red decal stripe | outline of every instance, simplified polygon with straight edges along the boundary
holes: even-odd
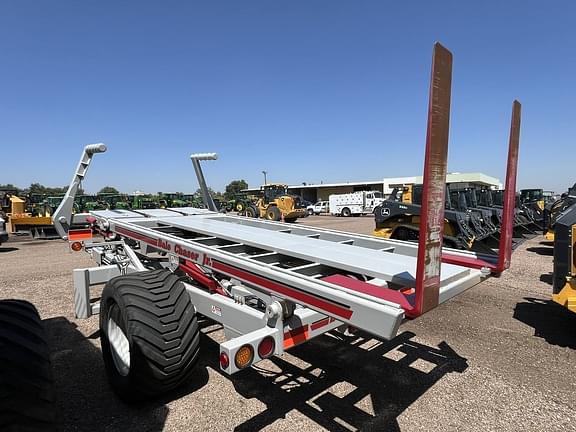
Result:
[[[220,271],[243,280],[268,289],[276,293],[281,294],[301,302],[315,307],[327,313],[341,317],[349,320],[353,313],[350,309],[343,307],[287,286],[236,268],[232,267],[220,262],[213,261],[212,267],[216,270]]]
[[[313,331],[325,326],[335,321],[334,319],[330,317],[327,317],[316,321],[310,325],[311,330]]]
[[[288,331],[284,333],[284,349],[288,349],[294,346],[304,342],[309,338],[308,333],[308,325],[304,325],[304,326],[294,329]]]

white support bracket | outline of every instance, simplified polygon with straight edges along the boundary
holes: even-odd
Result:
[[[105,265],[105,266],[77,269],[73,270],[74,300],[75,317],[81,319],[85,319],[91,316],[99,313],[100,306],[99,303],[92,303],[90,293],[91,286],[106,283],[111,279],[121,274],[118,265]]]

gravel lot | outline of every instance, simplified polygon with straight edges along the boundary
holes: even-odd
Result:
[[[36,241],[13,239],[0,247],[0,298],[25,298],[37,306],[47,328],[57,384],[64,431],[284,431],[351,430],[384,431],[554,431],[576,430],[574,366],[576,362],[576,316],[549,302],[551,290],[552,247],[535,238],[525,243],[513,254],[512,269],[499,278],[492,278],[421,317],[403,325],[397,338],[391,341],[380,341],[364,335],[343,342],[331,336],[323,336],[288,353],[230,378],[220,374],[217,362],[218,344],[223,339],[219,327],[206,321],[197,378],[186,387],[162,400],[136,407],[121,403],[108,388],[100,353],[97,317],[77,321],[73,315],[71,271],[75,268],[92,265],[86,253],[69,253],[67,244],[59,241]],[[370,217],[344,219],[324,216],[305,219],[306,224],[369,234],[374,224]]]

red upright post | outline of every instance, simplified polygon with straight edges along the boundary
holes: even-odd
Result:
[[[445,192],[447,165],[452,69],[452,53],[437,42],[434,47],[428,116],[422,200],[415,295],[415,307],[409,316],[418,316],[437,306],[439,302],[440,274],[444,221]]]
[[[511,124],[509,140],[509,146],[507,168],[505,189],[503,207],[503,214],[499,247],[499,254],[497,266],[495,273],[500,273],[509,268],[511,259],[514,216],[516,193],[516,185],[519,144],[521,113],[521,105],[516,99],[513,103]]]

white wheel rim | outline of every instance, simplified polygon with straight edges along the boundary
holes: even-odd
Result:
[[[109,318],[107,328],[108,337],[111,347],[112,357],[117,370],[123,376],[127,376],[130,369],[130,349],[128,339],[123,331],[112,318]]]

